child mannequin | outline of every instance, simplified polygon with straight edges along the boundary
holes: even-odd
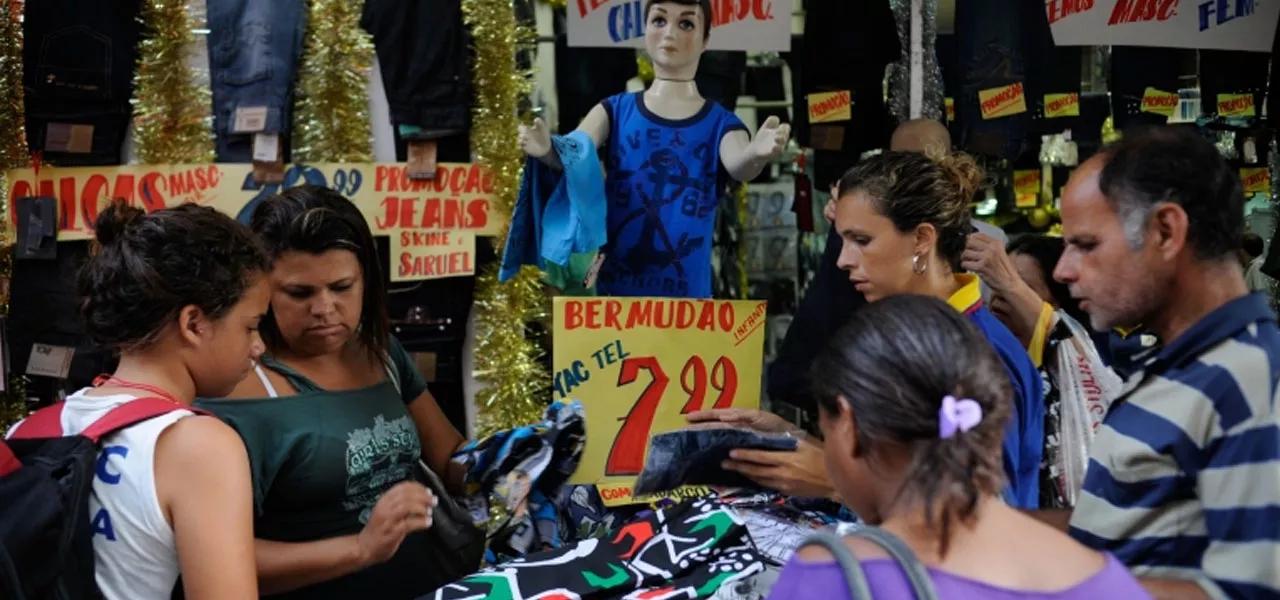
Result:
[[[605,295],[642,296],[711,297],[711,241],[718,198],[717,178],[720,166],[736,181],[747,181],[757,176],[771,160],[780,155],[789,138],[790,128],[773,117],[764,121],[753,140],[740,120],[722,107],[701,97],[694,79],[710,31],[710,0],[648,0],[646,7],[645,47],[654,64],[655,82],[642,94],[621,93],[606,99],[591,110],[577,128],[588,135],[598,148],[607,143],[608,240],[597,289]],[[525,153],[553,167],[561,166],[547,127],[539,118],[530,126],[520,127],[520,143]]]

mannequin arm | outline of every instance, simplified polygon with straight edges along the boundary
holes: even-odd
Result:
[[[747,132],[739,130],[732,131],[722,138],[719,149],[722,162],[728,173],[737,181],[749,181],[759,175],[769,162],[779,156],[789,140],[790,128],[788,124],[780,124],[777,117],[769,117],[761,126],[754,139],[750,139]]]
[[[519,129],[519,141],[525,153],[540,160],[552,169],[561,170],[563,166],[559,156],[551,142],[551,135],[545,123],[540,119],[535,119],[532,126],[521,125]],[[602,104],[596,104],[581,121],[577,129],[586,133],[598,149],[607,141],[610,126],[609,117]]]

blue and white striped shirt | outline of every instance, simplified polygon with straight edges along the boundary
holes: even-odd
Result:
[[[1253,294],[1228,302],[1195,324],[1130,378],[1125,393],[1113,403],[1093,444],[1082,493],[1071,520],[1071,534],[1086,545],[1111,552],[1140,576],[1194,578],[1214,596],[1237,598],[1280,598],[1280,421],[1276,402],[1280,389],[1280,329],[1264,297]]]

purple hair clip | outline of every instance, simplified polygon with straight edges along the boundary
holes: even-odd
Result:
[[[948,395],[943,398],[939,413],[939,436],[943,439],[951,438],[958,432],[968,431],[977,426],[982,417],[982,409],[976,401],[968,398],[961,399]]]

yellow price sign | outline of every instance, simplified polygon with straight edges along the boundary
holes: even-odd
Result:
[[[1249,194],[1263,193],[1270,194],[1270,173],[1268,168],[1264,167],[1258,168],[1244,168],[1240,169],[1239,173],[1244,193]]]
[[[702,408],[759,408],[766,303],[762,301],[734,301],[661,298],[594,298],[556,297],[553,303],[553,357],[555,398],[580,398],[585,409],[587,440],[581,462],[569,483],[596,484],[608,506],[641,501],[631,493],[636,478],[643,469],[651,436],[686,427],[685,414]]]
[[[821,123],[847,121],[851,119],[852,96],[850,90],[810,94],[806,96],[808,103],[809,119],[811,123]]]
[[[946,97],[944,100],[944,104],[946,116],[946,121],[949,123],[956,121],[956,114],[955,99],[952,97]]]
[[[1022,83],[1015,83],[1004,87],[980,90],[979,96],[982,119],[987,120],[1016,115],[1027,111],[1025,93]]]
[[[1041,190],[1041,172],[1037,170],[1014,170],[1015,207],[1020,208],[1034,207],[1039,204],[1039,197]]]
[[[1174,113],[1179,103],[1179,98],[1178,94],[1164,91],[1151,87],[1147,87],[1144,92],[1141,104],[1141,112],[1145,112],[1162,115],[1166,117],[1171,117]]]
[[[1046,118],[1076,117],[1080,115],[1079,93],[1066,93],[1064,94],[1046,94],[1044,97],[1044,112]]]
[[[1229,117],[1251,117],[1256,116],[1255,97],[1250,93],[1243,94],[1218,94],[1217,99],[1217,111],[1220,116]]]

